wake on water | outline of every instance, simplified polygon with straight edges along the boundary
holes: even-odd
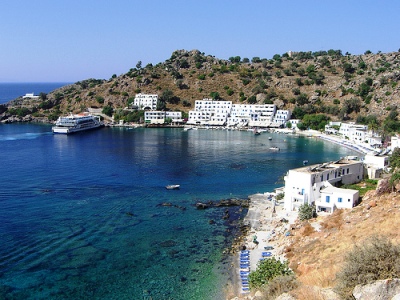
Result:
[[[10,135],[0,135],[0,142],[5,141],[24,140],[35,139],[41,136],[50,135],[52,135],[52,132],[43,132],[39,133],[25,133]]]

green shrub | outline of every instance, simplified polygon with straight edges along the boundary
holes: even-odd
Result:
[[[280,260],[273,257],[274,258],[269,258],[262,260],[258,262],[257,269],[249,274],[249,282],[251,288],[259,288],[269,283],[274,277],[281,276],[292,275],[293,273],[289,268],[287,262],[281,262]]]
[[[316,209],[314,205],[310,205],[307,203],[304,204],[299,207],[298,219],[302,221],[311,219],[315,217],[316,217]]]
[[[104,98],[100,96],[96,96],[96,100],[99,104],[103,104],[104,102]]]
[[[367,284],[377,280],[380,280],[400,277],[400,246],[392,244],[392,242],[386,237],[376,236],[372,236],[359,245],[355,245],[353,249],[345,258],[343,268],[337,275],[338,284],[335,288],[340,295],[345,299],[353,299],[351,294],[355,286],[359,284]]]
[[[108,116],[112,116],[113,112],[113,108],[110,106],[106,106],[102,109],[102,113],[107,115]]]

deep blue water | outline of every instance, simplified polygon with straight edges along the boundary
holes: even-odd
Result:
[[[0,177],[0,299],[222,299],[225,285],[229,279],[229,261],[221,254],[232,240],[231,224],[222,219],[224,209],[195,210],[194,204],[198,201],[219,200],[234,197],[245,198],[250,194],[269,191],[283,184],[279,180],[288,169],[302,166],[303,159],[308,159],[310,164],[332,160],[354,153],[340,146],[310,138],[264,133],[256,137],[250,132],[202,130],[184,131],[180,129],[132,129],[106,128],[69,136],[53,135],[49,126],[29,124],[0,124],[0,158],[2,169]],[[181,190],[165,190],[166,184],[181,184]],[[242,219],[244,213],[232,208],[231,216]],[[281,147],[279,153],[268,150],[271,145]],[[171,202],[171,207],[159,206],[163,202]]]
[[[69,84],[70,83],[59,83],[51,82],[49,83],[0,83],[0,104],[8,102],[26,94],[27,93],[33,93],[38,96],[41,92],[48,93],[56,89]]]

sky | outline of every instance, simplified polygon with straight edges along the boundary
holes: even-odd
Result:
[[[333,49],[358,55],[367,51],[387,53],[400,50],[400,25],[398,14],[400,10],[400,0],[338,0],[334,1],[312,0],[249,0],[245,1],[231,0],[140,0],[3,0],[0,6],[0,82],[75,82],[89,78],[108,79],[114,74],[119,75],[126,73],[140,61],[143,67],[150,63],[154,65],[169,59],[174,51],[184,49],[189,51],[195,49],[220,59],[227,59],[231,56],[268,58],[291,51],[316,51]]]

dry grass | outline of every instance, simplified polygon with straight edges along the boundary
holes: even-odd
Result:
[[[378,197],[371,193],[365,196],[364,202],[352,210],[337,210],[333,215],[322,217],[318,217],[316,221],[321,224],[321,231],[316,231],[310,232],[308,223],[302,224],[303,226],[292,231],[292,235],[290,239],[291,244],[285,248],[285,256],[289,260],[290,266],[296,274],[299,280],[304,288],[295,289],[299,299],[324,299],[317,293],[306,286],[333,287],[336,285],[336,275],[342,268],[344,260],[344,254],[353,249],[354,245],[373,235],[386,235],[394,244],[399,244],[400,240],[400,232],[398,229],[400,226],[400,195],[390,194],[382,195]],[[376,201],[377,206],[368,209],[367,205],[372,198]]]
[[[324,229],[339,229],[342,227],[343,223],[343,209],[336,209],[333,214],[323,222],[321,222],[321,227]]]
[[[301,300],[323,300],[325,299],[319,290],[316,289],[310,286],[307,286],[303,285],[298,288],[292,291],[290,294],[294,296],[296,299]]]

